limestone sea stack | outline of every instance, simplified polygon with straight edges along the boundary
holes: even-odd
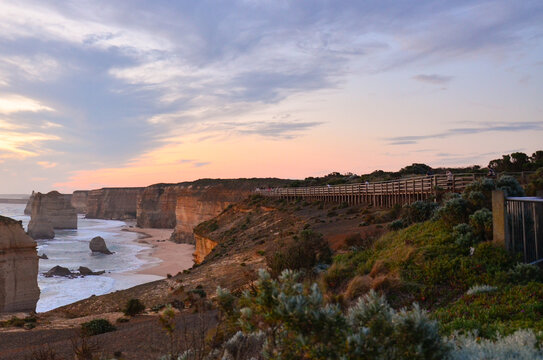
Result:
[[[22,226],[21,222],[6,217],[0,216],[0,313],[7,312],[30,311],[35,311],[40,292],[37,281],[38,269],[38,260],[36,248],[36,242],[26,234]]]
[[[143,188],[101,188],[103,189],[92,190],[88,192],[87,205],[87,218],[119,220],[134,219],[136,218],[138,198],[143,190]]]
[[[78,190],[73,192],[71,199],[71,205],[75,208],[77,213],[82,214],[86,214],[87,212],[87,205],[88,195],[89,191],[85,190]]]
[[[105,241],[102,237],[98,236],[96,237],[95,237],[90,241],[89,246],[90,250],[94,253],[96,252],[108,255],[114,254],[107,248]]]
[[[32,208],[32,204],[34,197],[35,193],[33,190],[32,193],[29,198],[27,202],[24,210],[24,214],[27,215],[31,215]]]
[[[31,219],[28,228],[28,234],[34,239],[50,239],[54,237],[54,229],[77,229],[77,214],[75,209],[71,204],[71,195],[61,194],[56,191],[52,191],[46,194],[34,193],[32,204]]]

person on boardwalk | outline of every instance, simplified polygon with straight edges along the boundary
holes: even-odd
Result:
[[[493,168],[489,168],[491,167],[487,168],[489,169],[487,175],[487,177],[491,178],[495,178],[496,177],[496,173]]]
[[[454,180],[452,172],[449,170],[448,169],[446,173],[447,179],[447,188],[448,190],[452,189],[453,184],[453,180]]]

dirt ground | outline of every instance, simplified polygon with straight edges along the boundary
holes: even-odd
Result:
[[[114,331],[87,338],[87,344],[93,348],[93,354],[99,358],[103,357],[109,359],[157,359],[161,356],[168,354],[170,347],[170,340],[158,320],[158,315],[138,315],[126,323],[113,323],[118,329]],[[0,360],[16,360],[37,359],[40,351],[50,351],[57,356],[53,360],[69,360],[74,359],[74,347],[81,347],[82,339],[77,328],[73,328],[42,330],[35,329],[31,330],[18,329],[0,333]],[[179,350],[186,349],[192,343],[207,335],[216,324],[216,312],[210,311],[204,314],[187,313],[176,315],[176,331],[174,332],[175,348]],[[123,316],[118,312],[117,316]],[[187,328],[188,333],[184,334]]]

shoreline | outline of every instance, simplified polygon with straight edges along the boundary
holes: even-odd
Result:
[[[146,264],[136,270],[122,273],[117,275],[151,275],[166,278],[169,274],[173,276],[184,270],[189,269],[193,266],[193,254],[195,250],[195,246],[190,244],[181,244],[175,243],[169,240],[171,234],[174,229],[139,228],[126,226],[120,230],[124,231],[136,233],[140,236],[134,241],[139,244],[150,245],[148,249],[139,252],[136,256],[140,259],[146,261]]]

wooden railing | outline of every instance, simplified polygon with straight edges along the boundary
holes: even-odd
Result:
[[[255,190],[258,194],[289,199],[302,198],[335,202],[345,202],[353,204],[364,203],[371,203],[377,206],[392,206],[396,204],[402,204],[420,200],[435,199],[440,193],[449,192],[460,192],[469,184],[483,175],[470,173],[468,174],[456,174],[448,175],[444,174],[430,175],[378,182],[320,186],[259,189]]]

